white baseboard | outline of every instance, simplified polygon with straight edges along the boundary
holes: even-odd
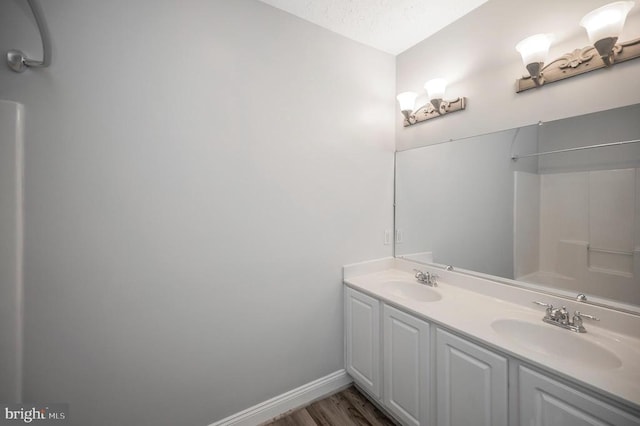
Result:
[[[279,415],[306,405],[325,396],[329,395],[342,389],[349,385],[352,381],[351,377],[342,369],[319,379],[304,385],[256,405],[245,410],[213,423],[208,426],[255,426],[265,422]]]

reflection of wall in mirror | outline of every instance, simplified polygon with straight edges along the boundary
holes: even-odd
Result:
[[[510,160],[512,152],[534,152],[537,148],[537,126],[534,125],[401,152],[397,153],[396,184],[396,225],[403,235],[403,242],[396,244],[396,256],[403,257],[427,263],[437,263],[513,279],[513,170],[537,171],[537,160],[530,159],[514,162]]]
[[[539,128],[539,148],[541,152],[581,147],[600,144],[631,140],[640,138],[640,104],[620,108],[544,123]],[[606,148],[598,148],[547,155],[539,157],[539,173],[556,173],[595,170],[607,170],[640,167],[640,143],[635,143],[622,146],[617,146]]]

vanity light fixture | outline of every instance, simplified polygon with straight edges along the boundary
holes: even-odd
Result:
[[[624,42],[618,43],[618,39],[622,31],[626,17],[635,4],[635,0],[614,2],[594,10],[583,17],[580,24],[587,32],[591,45],[564,55],[544,65],[552,37],[544,34],[539,34],[526,38],[516,45],[516,50],[521,54],[523,62],[530,75],[517,79],[516,92],[520,92],[597,69],[609,67],[617,63],[640,57],[640,38]]]
[[[452,112],[463,110],[466,106],[466,98],[460,97],[453,100],[444,100],[444,95],[447,83],[443,78],[438,78],[427,81],[424,86],[429,98],[430,102],[414,110],[417,94],[413,92],[406,92],[400,93],[397,97],[401,111],[404,117],[404,127],[406,127],[424,121],[442,116]]]
[[[551,43],[551,37],[546,34],[536,34],[523,40],[516,45],[516,50],[520,53],[531,78],[537,86],[541,84],[540,78],[543,67],[546,60]]]

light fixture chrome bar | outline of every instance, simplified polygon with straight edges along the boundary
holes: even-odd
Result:
[[[41,37],[43,53],[43,57],[42,61],[30,59],[20,50],[14,49],[8,51],[6,57],[9,68],[14,71],[20,73],[25,71],[27,67],[36,68],[41,68],[48,67],[51,62],[51,45],[48,28],[44,20],[42,11],[36,0],[27,0],[30,7],[35,18]]]
[[[510,158],[514,161],[517,161],[518,159],[530,157],[534,157],[553,154],[566,152],[570,152],[589,149],[624,145],[629,144],[636,143],[640,142],[640,139],[634,139],[636,140],[631,140],[600,144],[593,145],[581,147],[570,148],[544,152],[528,154],[520,155],[514,155]]]

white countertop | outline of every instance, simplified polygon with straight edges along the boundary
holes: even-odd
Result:
[[[533,299],[545,301],[554,298],[527,290],[511,288],[503,284],[489,283],[484,280],[450,272],[440,271],[421,265],[416,266],[397,259],[386,259],[377,263],[371,262],[361,265],[346,266],[344,278],[345,284],[413,314],[423,319],[443,326],[503,352],[606,395],[640,411],[640,340],[637,336],[602,327],[599,323],[583,321],[588,333],[576,333],[542,322],[544,308],[532,304]],[[545,351],[534,350],[503,334],[499,334],[491,325],[497,319],[515,319],[549,328],[550,333],[564,332],[568,334],[567,340],[577,338],[596,345],[614,354],[620,359],[621,365],[614,368],[599,368],[577,359],[552,355]],[[397,296],[387,290],[389,281],[402,281],[417,282],[410,270],[412,266],[439,274],[438,287],[433,289],[441,295],[443,299],[432,302],[423,302]],[[609,327],[615,318],[618,324],[631,321],[620,329],[624,331],[637,328],[638,317],[608,311],[603,319]],[[603,309],[580,305],[579,310],[602,316]],[[478,288],[472,291],[468,288],[475,283]],[[577,308],[569,307],[571,312]]]

